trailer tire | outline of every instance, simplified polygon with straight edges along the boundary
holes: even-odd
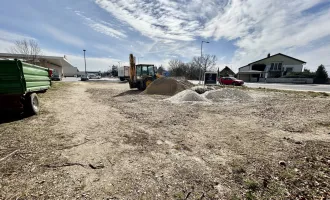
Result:
[[[39,112],[40,108],[39,99],[36,93],[30,93],[32,94],[28,94],[25,99],[25,107],[24,105],[25,110],[27,113],[28,114],[33,115],[37,115]]]
[[[126,80],[122,77],[118,78],[121,80],[119,81],[124,81]]]

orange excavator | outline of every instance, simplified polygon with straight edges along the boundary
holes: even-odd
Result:
[[[128,81],[131,89],[133,88],[137,88],[139,90],[144,90],[155,80],[160,77],[157,73],[156,67],[152,64],[140,64],[136,65],[135,62],[135,58],[132,53],[129,57],[130,65],[130,76]]]

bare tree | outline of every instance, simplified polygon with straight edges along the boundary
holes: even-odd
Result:
[[[171,75],[174,76],[179,76],[177,77],[185,76],[187,74],[188,66],[184,63],[181,61],[177,59],[173,60],[170,60],[169,63],[169,70]]]
[[[16,40],[14,46],[10,48],[10,53],[17,54],[22,54],[22,57],[27,61],[34,63],[36,62],[37,58],[41,53],[41,49],[36,41],[32,39],[30,40],[25,39],[21,40]]]
[[[217,57],[214,55],[212,55],[206,54],[202,56],[204,57],[194,57],[192,61],[192,65],[195,67],[199,67],[200,71],[200,76],[203,77],[203,75],[205,72],[214,70],[215,65],[216,67]]]
[[[194,65],[202,67],[202,68],[204,72],[212,70],[214,70],[215,65],[216,67],[217,57],[214,55],[205,54],[205,55],[202,56],[204,57],[194,57],[192,61],[192,62]]]
[[[177,59],[172,59],[174,60],[170,60],[168,64],[170,66],[168,67],[174,69],[179,67],[179,66],[183,64],[183,62]]]

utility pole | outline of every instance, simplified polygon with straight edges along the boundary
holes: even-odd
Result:
[[[199,81],[199,85],[201,82],[202,72],[202,68],[203,56],[203,52],[202,51],[203,47],[203,43],[210,43],[207,41],[202,41],[201,44],[201,61],[200,72]]]
[[[85,76],[87,77],[86,63],[85,53],[86,51],[84,48],[83,53],[84,51],[84,55],[85,69]]]

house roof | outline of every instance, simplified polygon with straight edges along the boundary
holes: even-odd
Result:
[[[224,70],[227,70],[233,74],[235,74],[227,65],[225,68],[220,71],[221,74]]]
[[[73,67],[73,65],[65,58],[67,57],[53,56],[49,56],[39,55],[38,54],[37,59],[43,59],[48,61],[49,62],[63,67],[64,65],[66,66]],[[26,58],[26,55],[20,54],[2,53],[0,53],[0,58],[22,59]]]
[[[302,63],[306,63],[307,62],[294,58],[289,56],[281,53],[277,53],[279,54],[275,54],[269,57],[264,58],[248,64],[248,65],[241,67],[239,69],[255,63],[258,62],[271,58],[279,55],[292,59]]]

